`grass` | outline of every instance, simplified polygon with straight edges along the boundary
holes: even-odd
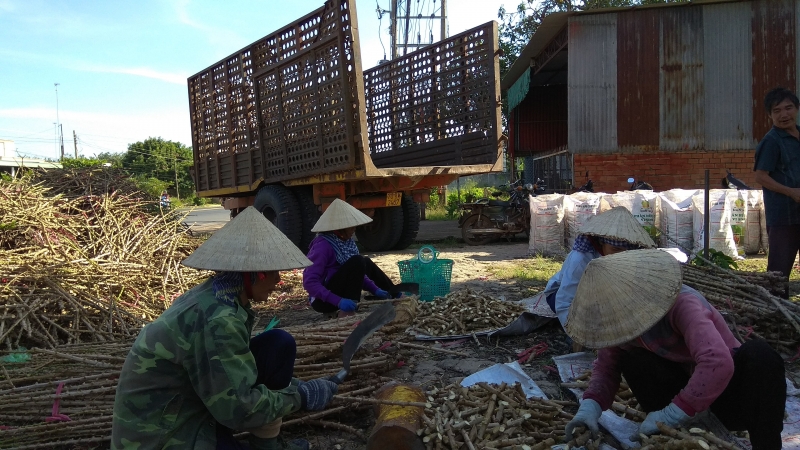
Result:
[[[489,270],[493,275],[499,279],[514,280],[522,282],[535,282],[545,284],[556,273],[561,269],[563,260],[557,259],[553,259],[540,256],[536,256],[529,259],[524,259],[512,261],[507,264],[498,265],[490,267]]]
[[[425,213],[426,220],[443,221],[454,220],[454,217],[449,217],[446,208],[442,206],[433,207],[427,206]]]

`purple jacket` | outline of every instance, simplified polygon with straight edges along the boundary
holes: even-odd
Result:
[[[732,334],[720,313],[697,291],[683,284],[675,303],[663,318],[641,336],[620,346],[600,349],[594,367],[589,387],[582,398],[596,400],[604,410],[610,408],[621,380],[619,361],[624,352],[633,348],[643,348],[671,361],[683,364],[691,375],[686,386],[672,401],[689,416],[707,409],[724,391],[733,375],[734,369],[732,352],[741,345]]]
[[[309,244],[308,259],[312,261],[312,265],[304,269],[303,276],[303,287],[309,293],[311,302],[318,299],[331,304],[337,306],[342,298],[328,290],[325,285],[330,278],[338,271],[341,266],[337,261],[335,251],[331,244],[322,237],[318,236]],[[374,294],[379,289],[372,280],[364,275],[363,284],[362,288]],[[357,301],[360,299],[352,299],[351,300]]]

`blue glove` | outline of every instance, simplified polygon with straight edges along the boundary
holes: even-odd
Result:
[[[391,294],[388,292],[384,290],[380,289],[378,289],[375,293],[374,295],[382,299],[389,299],[391,298]]]
[[[661,410],[650,412],[640,426],[636,436],[631,437],[632,441],[640,439],[640,434],[647,436],[660,432],[657,426],[657,421],[673,428],[678,428],[687,422],[691,418],[683,410],[674,403],[670,403],[669,405]]]
[[[333,395],[338,391],[338,385],[326,379],[319,378],[306,382],[301,382],[297,389],[301,397],[301,408],[308,411],[315,411],[324,409],[332,399]]]
[[[577,427],[584,426],[592,432],[593,438],[597,438],[599,433],[599,426],[598,421],[602,413],[602,407],[594,400],[588,399],[584,399],[581,403],[579,408],[573,419],[569,422],[565,428],[565,438],[568,442],[573,439],[573,430]]]
[[[338,307],[341,311],[348,312],[352,312],[356,310],[357,306],[356,302],[352,300],[344,298],[342,298],[339,303]]]

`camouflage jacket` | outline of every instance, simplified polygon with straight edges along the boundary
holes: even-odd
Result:
[[[263,385],[255,385],[257,371],[254,358],[248,346],[254,319],[253,310],[237,305],[233,307],[216,300],[210,279],[182,295],[157,319],[141,331],[123,365],[114,405],[111,449],[214,449],[216,445],[216,422],[238,431],[258,427],[299,409],[301,402],[295,384],[279,391],[270,391]],[[258,448],[258,438],[253,438],[251,447]]]

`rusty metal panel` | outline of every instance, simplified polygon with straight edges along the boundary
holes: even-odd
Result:
[[[613,151],[617,146],[617,13],[570,17],[569,21],[568,66],[568,141],[570,150],[576,153],[592,153]]]
[[[496,23],[490,22],[390,61],[364,72],[364,85],[370,155],[375,165],[380,168],[494,163],[497,157],[499,105],[498,76],[495,67],[495,49],[498,45]]]
[[[550,151],[567,146],[567,138],[568,132],[567,89],[567,85],[557,85],[553,86],[532,86],[526,98],[515,108],[517,112],[509,122],[510,134],[517,144],[514,150],[514,156],[521,157],[544,151]],[[512,122],[515,128],[511,129]]]
[[[249,185],[261,176],[271,182],[353,168],[362,162],[359,153],[364,142],[356,138],[361,135],[360,101],[356,85],[361,76],[361,67],[354,50],[358,45],[350,22],[355,15],[355,5],[349,0],[332,0],[306,16],[256,42],[188,79],[193,144],[199,191]],[[219,161],[220,157],[248,153],[247,157],[227,158],[224,164]]]
[[[751,12],[751,5],[747,2],[729,3],[703,6],[704,73],[705,93],[704,97],[705,139],[705,150],[734,150],[752,148],[754,144],[752,131],[753,125],[753,111],[749,104],[752,98],[752,78]]]
[[[767,91],[778,86],[793,88],[796,84],[797,77],[795,72],[797,63],[796,22],[795,14],[796,4],[795,0],[758,0],[750,3],[752,10],[752,89],[753,133],[756,140],[760,140],[771,127],[771,122],[764,110],[763,99]]]
[[[617,32],[617,114],[618,142],[620,147],[633,146],[648,146],[655,147],[659,145],[659,112],[656,101],[659,97],[659,78],[660,10],[649,9],[623,13],[618,15]]]
[[[703,60],[704,52],[702,7],[690,6],[663,10],[662,17],[660,62],[661,66],[660,87],[660,147],[665,150],[685,150],[702,148],[704,144],[704,81]]]

